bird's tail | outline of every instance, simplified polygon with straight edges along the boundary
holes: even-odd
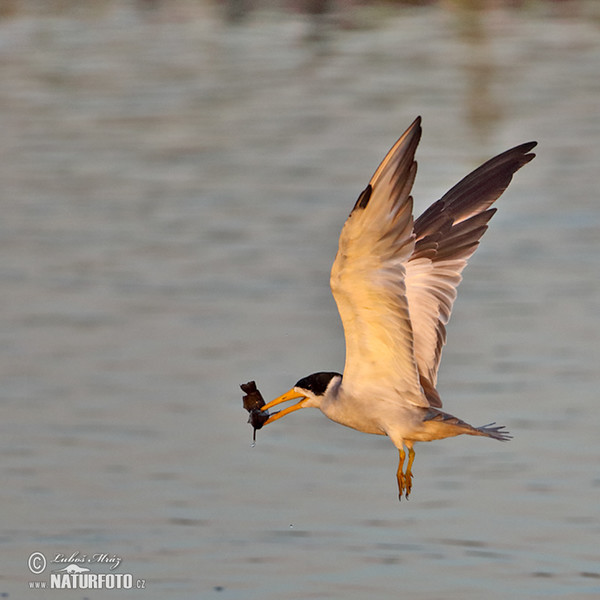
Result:
[[[497,426],[494,422],[480,427],[475,427],[450,414],[432,407],[431,406],[423,420],[439,426],[438,432],[441,433],[440,429],[444,430],[445,435],[440,437],[451,437],[449,436],[464,434],[489,437],[501,441],[507,441],[513,438],[504,426]]]
[[[495,422],[479,427],[473,428],[481,435],[502,441],[506,441],[511,440],[513,436],[509,433],[503,425],[497,426]]]

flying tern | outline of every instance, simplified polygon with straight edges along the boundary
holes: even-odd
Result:
[[[494,423],[476,427],[442,410],[442,402],[436,387],[442,349],[446,341],[446,328],[461,279],[461,273],[477,247],[496,209],[490,207],[506,189],[516,171],[535,157],[531,152],[537,142],[521,144],[489,160],[468,175],[431,206],[418,219],[413,218],[413,200],[411,192],[417,169],[414,155],[421,136],[421,120],[419,116],[392,147],[357,200],[341,231],[338,250],[331,272],[330,284],[344,327],[346,354],[343,375],[337,372],[319,372],[300,379],[289,391],[262,407],[263,412],[291,399],[300,401],[271,415],[265,424],[269,424],[300,408],[317,407],[332,421],[363,432],[388,436],[400,453],[397,474],[399,498],[408,498],[412,487],[412,467],[415,456],[414,444],[465,434],[505,441],[512,437],[505,428]]]

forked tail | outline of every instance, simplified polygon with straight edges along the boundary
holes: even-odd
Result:
[[[440,437],[449,437],[455,435],[465,434],[479,436],[483,436],[502,441],[507,441],[513,438],[504,426],[498,426],[494,423],[478,427],[474,427],[458,418],[450,414],[435,408],[431,407],[427,409],[427,413],[423,420],[425,422],[437,423],[436,429]]]
[[[494,422],[480,427],[473,428],[477,431],[482,435],[495,439],[502,441],[508,441],[514,437],[506,430],[505,426],[497,426]]]

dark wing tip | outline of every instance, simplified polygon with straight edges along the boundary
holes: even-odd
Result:
[[[485,211],[507,188],[516,172],[533,159],[537,155],[529,152],[538,144],[534,140],[514,147],[490,159],[471,172],[454,186],[439,200],[431,205],[415,222],[414,228],[417,239],[424,237],[436,231],[446,219],[450,218],[453,223],[457,223],[475,213]]]
[[[520,167],[526,164],[532,160],[536,157],[536,153],[531,153],[530,151],[537,146],[538,142],[536,141],[530,141],[517,146],[506,153],[522,154],[522,158],[520,163]]]
[[[368,186],[361,192],[350,213],[351,214],[358,210],[363,210],[367,208],[370,199],[373,191],[373,186],[376,185],[382,173],[392,164],[397,174],[405,173],[412,168],[411,165],[415,163],[414,159],[414,155],[422,133],[421,126],[421,118],[419,115],[394,144],[376,170]]]
[[[361,193],[358,198],[351,212],[351,213],[359,209],[364,209],[367,207],[372,191],[372,187],[370,183]]]
[[[517,148],[522,148],[524,153],[526,153],[533,149],[533,148],[537,146],[538,142],[536,141],[532,141],[521,144],[520,146],[517,146]]]

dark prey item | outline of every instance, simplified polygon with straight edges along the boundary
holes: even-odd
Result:
[[[248,421],[254,429],[253,434],[253,442],[256,438],[256,430],[261,429],[270,416],[268,411],[262,411],[260,410],[265,404],[264,400],[254,381],[250,381],[249,383],[239,385],[246,395],[243,398],[243,406],[249,413],[249,417]]]

